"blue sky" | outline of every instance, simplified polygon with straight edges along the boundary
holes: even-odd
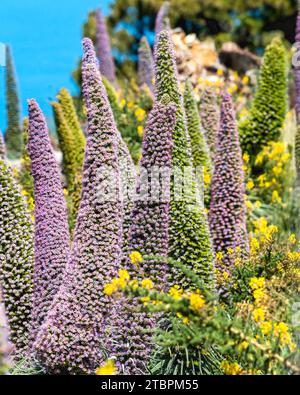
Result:
[[[76,92],[76,87],[71,78],[71,72],[75,67],[78,59],[81,55],[81,31],[82,25],[89,11],[99,7],[107,14],[112,0],[1,0],[0,23],[0,43],[7,43],[11,45],[18,77],[18,86],[22,101],[22,114],[26,115],[26,98],[36,98],[47,116],[51,115],[50,101],[55,98],[57,91],[63,86],[69,88],[72,92]],[[4,96],[4,69],[0,66],[0,129],[4,130],[6,123],[6,118]]]

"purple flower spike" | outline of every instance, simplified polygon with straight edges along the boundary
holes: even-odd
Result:
[[[100,61],[100,68],[101,74],[107,78],[110,82],[114,82],[116,79],[115,67],[114,62],[112,55],[109,35],[107,31],[106,21],[102,14],[100,10],[96,10],[96,43],[97,55]]]
[[[153,86],[154,78],[154,68],[152,52],[150,46],[146,37],[143,37],[140,42],[139,50],[138,63],[138,78],[140,86],[147,85],[153,93],[154,88]]]
[[[107,345],[107,340],[110,335],[106,330],[107,320],[114,320],[112,306],[108,297],[103,294],[103,286],[115,277],[119,268],[121,259],[123,207],[121,199],[120,175],[117,157],[118,143],[118,135],[113,116],[99,70],[93,62],[87,64],[83,61],[83,83],[86,88],[85,93],[88,121],[88,132],[83,175],[83,182],[81,200],[74,237],[74,245],[64,278],[63,285],[55,299],[46,321],[42,327],[35,345],[37,357],[49,372],[87,373],[92,374],[105,358],[101,352]],[[84,40],[85,59],[88,41]],[[107,194],[110,185],[112,194]],[[106,184],[111,180],[112,184]]]
[[[139,272],[143,272],[144,276],[151,279],[159,290],[165,289],[167,282],[168,267],[166,260],[168,253],[168,244],[170,200],[169,192],[172,157],[172,133],[175,123],[176,105],[156,103],[149,116],[144,137],[141,164],[141,175],[138,181],[137,189],[138,195],[132,214],[132,223],[129,234],[129,246],[130,252],[137,251],[144,255],[158,256],[162,258],[161,262],[154,260],[141,262],[138,269],[129,263],[129,271],[134,279],[140,278]],[[145,374],[152,350],[152,339],[153,331],[156,325],[157,317],[148,313],[141,312],[139,301],[134,298],[127,301],[124,297],[117,310],[117,315],[120,321],[118,328],[112,330],[114,337],[112,345],[112,355],[117,357],[119,372],[127,374]],[[130,325],[125,325],[126,321]]]
[[[168,19],[170,4],[168,1],[165,1],[162,5],[157,15],[155,23],[155,33],[157,37],[161,31],[170,29],[169,22],[169,17]]]
[[[223,94],[222,101],[220,127],[217,138],[216,152],[214,160],[214,173],[211,186],[211,202],[209,216],[210,228],[215,252],[221,252],[223,255],[223,264],[230,269],[234,263],[233,261],[236,255],[228,253],[228,249],[236,250],[237,246],[241,248],[241,253],[247,253],[248,249],[248,240],[246,226],[246,217],[245,196],[244,177],[242,156],[231,95]]]
[[[33,311],[32,314],[32,335],[35,336],[36,332],[44,320],[51,304],[62,282],[62,275],[66,265],[70,249],[70,239],[68,226],[67,211],[60,175],[60,171],[52,149],[45,118],[35,100],[28,100],[29,108],[29,127],[28,150],[31,161],[31,165],[34,182],[35,212],[35,261]]]

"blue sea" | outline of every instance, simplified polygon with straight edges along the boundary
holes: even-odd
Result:
[[[4,94],[5,90],[4,81],[4,69],[1,65],[2,44],[7,43],[11,45],[18,79],[18,87],[21,98],[22,116],[26,115],[26,99],[31,98],[36,98],[47,117],[51,117],[52,112],[49,104],[55,97],[58,90],[62,87],[66,87],[76,94],[76,86],[72,80],[71,73],[76,67],[78,60],[82,53],[81,48],[82,26],[89,11],[100,7],[105,15],[109,13],[109,5],[113,0],[1,0],[0,11],[0,129],[4,131],[6,124],[6,118]]]

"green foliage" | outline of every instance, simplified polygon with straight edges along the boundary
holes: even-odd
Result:
[[[210,180],[212,169],[210,154],[202,126],[196,101],[193,92],[193,88],[190,82],[186,80],[184,95],[184,102],[187,124],[188,131],[191,141],[193,161],[193,165],[199,178],[201,193],[204,191],[204,198],[206,207],[209,207],[210,195],[209,185],[205,182],[207,178]]]
[[[193,93],[193,89],[191,83],[187,80],[185,84],[184,99],[184,103],[187,122],[188,131],[191,141],[192,150],[193,162],[195,168],[200,167],[204,167],[211,170],[211,164],[208,147],[204,136],[196,101]]]
[[[156,66],[156,88],[157,100],[161,100],[165,94],[168,94],[172,102],[174,102],[177,108],[176,117],[176,124],[173,134],[173,151],[172,155],[173,175],[171,182],[170,227],[169,252],[169,256],[180,261],[194,272],[205,281],[208,287],[213,287],[213,255],[206,215],[203,208],[197,198],[196,185],[192,159],[191,146],[186,127],[183,100],[180,92],[173,50],[169,35],[166,31],[160,33],[157,44],[155,62]],[[182,277],[182,273],[174,271],[171,282],[176,284],[180,284],[187,288],[190,284],[187,278]],[[184,175],[184,184],[182,193],[179,197],[176,194],[177,183],[181,181],[177,178]]]
[[[0,280],[4,303],[10,329],[10,339],[15,344],[18,357],[27,352],[31,322],[32,293],[33,283],[34,258],[33,243],[33,225],[28,212],[27,207],[15,182],[12,172],[4,161],[0,160]]]
[[[122,116],[123,112],[120,106],[117,93],[115,89],[109,81],[103,76],[102,75],[102,80],[106,90],[108,97],[114,116],[117,126],[122,120]]]
[[[23,139],[24,143],[21,160],[21,166],[19,171],[17,175],[17,179],[19,183],[22,187],[22,195],[26,196],[28,207],[32,213],[34,210],[34,189],[33,178],[31,172],[31,163],[28,152],[27,148],[29,123],[28,118],[25,118],[23,122]]]
[[[19,99],[17,90],[17,86],[14,67],[13,62],[11,51],[9,46],[6,46],[6,95],[7,117],[7,128],[5,134],[5,140],[7,151],[7,155],[9,159],[15,159],[20,157],[22,152],[23,139],[22,138],[22,133],[20,125],[20,108]]]
[[[141,157],[141,148],[144,128],[146,120],[146,116],[152,108],[153,102],[153,98],[148,88],[140,89],[134,81],[129,84],[125,85],[119,104],[121,115],[112,103],[112,107],[118,128],[129,149],[134,162],[137,164]],[[110,101],[112,96],[108,93]]]
[[[168,294],[146,289],[142,287],[136,288],[129,285],[125,290],[127,294],[139,297],[144,309],[153,312],[159,312],[168,318],[167,322],[163,319],[155,337],[156,351],[148,368],[152,374],[266,374],[299,374],[297,362],[299,355],[294,345],[297,328],[292,322],[293,305],[300,299],[297,291],[300,281],[300,272],[298,266],[299,252],[291,256],[290,246],[282,245],[275,238],[263,246],[251,258],[240,263],[227,280],[228,294],[222,300],[218,300],[198,281],[193,272],[188,270],[180,263],[170,260],[169,264],[181,268],[194,284],[195,292],[191,293],[175,287],[170,290]],[[144,259],[153,259],[153,257],[144,257]]]
[[[287,73],[286,54],[285,49],[282,43],[279,39],[275,38],[270,45],[266,48],[260,73],[258,87],[252,105],[250,113],[247,119],[241,122],[239,128],[241,139],[241,144],[243,151],[248,152],[254,158],[262,149],[266,145],[272,141],[277,141],[281,134],[286,113],[287,101]]]
[[[84,134],[81,127],[72,98],[70,94],[66,88],[62,88],[57,96],[57,98],[61,106],[62,111],[66,121],[68,125],[72,132],[74,141],[76,156],[76,162],[78,169],[82,170],[84,155],[85,143],[86,143]]]

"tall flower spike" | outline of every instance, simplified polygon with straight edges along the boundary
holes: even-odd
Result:
[[[123,262],[126,262],[129,253],[128,246],[129,229],[131,222],[131,213],[133,208],[136,185],[136,172],[134,164],[128,148],[119,131],[117,129],[118,151],[118,161],[121,173],[122,191],[124,210],[123,233]],[[83,70],[85,70],[88,64],[94,64],[97,69],[98,67],[98,62],[92,41],[88,38],[84,38],[83,41],[84,54],[83,59]],[[113,111],[114,107],[112,104],[112,100],[114,103],[114,92],[109,82],[103,77],[103,83],[109,100]],[[87,79],[83,79],[84,91],[85,89]],[[116,121],[118,121],[115,114],[114,115]]]
[[[72,229],[75,224],[80,202],[82,179],[82,171],[84,156],[84,152],[86,141],[84,134],[81,128],[80,124],[72,98],[70,94],[66,88],[62,88],[57,96],[57,98],[61,107],[63,115],[67,125],[71,131],[72,139],[72,144],[74,152],[73,171],[73,180],[72,189],[70,188],[70,193],[72,209],[72,215],[70,219]]]
[[[118,102],[118,98],[117,93],[115,89],[111,83],[106,78],[102,76],[102,81],[106,89],[107,95],[113,112],[115,121],[116,121],[117,125],[120,123],[123,117],[123,110],[119,104]]]
[[[213,287],[214,268],[212,248],[210,238],[207,220],[203,205],[199,202],[198,197],[192,160],[191,146],[187,131],[183,102],[178,81],[174,52],[169,32],[163,30],[158,37],[155,53],[155,66],[156,98],[159,102],[165,94],[169,95],[171,101],[175,103],[176,107],[176,124],[172,134],[173,142],[173,148],[172,161],[173,175],[171,185],[170,238],[170,243],[169,256],[176,260],[180,261],[202,278],[208,287]],[[189,280],[176,270],[173,274],[172,283],[179,284],[187,289],[191,285]],[[184,180],[183,190],[178,190],[182,185],[180,178],[183,176]]]
[[[232,253],[231,248],[234,252],[239,247],[242,253],[247,253],[248,249],[248,240],[246,228],[246,219],[245,196],[243,164],[232,100],[230,94],[224,94],[222,98],[221,116],[221,120],[215,156],[214,171],[211,188],[211,202],[209,216],[210,226],[214,247],[216,253],[221,252],[223,256],[223,265],[229,269],[233,266],[236,253]]]
[[[121,258],[121,248],[123,209],[121,200],[119,167],[117,157],[117,131],[113,116],[99,72],[94,63],[83,63],[83,78],[87,88],[86,93],[86,102],[88,118],[88,133],[84,166],[82,196],[74,237],[74,246],[67,268],[62,286],[53,304],[47,320],[41,329],[35,345],[37,356],[49,372],[94,373],[95,369],[103,363],[102,349],[106,347],[108,335],[105,330],[107,320],[111,318],[111,305],[108,297],[103,294],[103,288],[104,284],[111,281],[117,274]],[[107,195],[107,172],[114,177],[112,194]]]
[[[205,136],[209,147],[211,159],[213,162],[216,145],[217,135],[219,127],[220,117],[220,110],[216,98],[216,94],[213,90],[208,88],[209,89],[205,89],[201,98],[200,109],[200,117],[202,125],[204,129]]]
[[[34,258],[33,237],[33,225],[31,220],[25,203],[15,182],[12,174],[6,163],[0,159],[0,284],[2,291],[5,307],[10,329],[10,338],[16,348],[17,357],[26,354],[28,346],[31,321]]]
[[[295,65],[294,72],[295,78],[296,98],[296,111],[297,121],[299,124],[300,118],[299,120],[300,112],[300,65]],[[297,44],[297,49],[299,49],[300,43],[300,1],[298,0],[298,11],[296,25],[295,43]]]
[[[33,213],[34,209],[34,186],[33,179],[31,171],[31,163],[28,152],[27,143],[28,145],[29,123],[28,117],[25,117],[23,123],[23,139],[24,143],[22,155],[21,160],[21,166],[19,171],[17,175],[17,179],[19,183],[22,187],[22,192],[26,197],[28,205],[29,210]]]
[[[66,179],[67,199],[69,226],[71,231],[74,229],[80,199],[81,187],[81,168],[79,171],[79,166],[77,162],[78,158],[78,154],[75,147],[76,145],[75,139],[71,129],[66,119],[61,104],[53,101],[52,105],[60,149],[63,155],[63,172]]]
[[[62,282],[62,275],[65,268],[70,249],[70,239],[68,225],[67,210],[60,175],[60,170],[56,161],[49,137],[47,125],[44,116],[35,100],[32,99],[28,101],[29,116],[29,127],[28,150],[31,161],[31,165],[34,182],[35,212],[35,262],[34,285],[34,295],[32,317],[33,322],[32,335],[35,336],[39,328],[45,319],[51,304]]]
[[[275,38],[267,48],[264,55],[259,77],[258,86],[250,112],[249,117],[241,122],[239,129],[242,149],[250,154],[253,158],[271,141],[277,141],[281,134],[286,114],[287,100],[287,66],[285,49],[280,39]]]
[[[83,164],[84,156],[84,152],[86,140],[83,132],[81,128],[72,97],[67,89],[63,88],[58,92],[57,98],[60,104],[66,121],[70,129],[71,129],[74,140],[75,149],[76,153],[76,164],[81,173]]]
[[[23,141],[22,136],[22,132],[20,124],[20,101],[18,96],[17,85],[13,61],[11,50],[9,46],[6,46],[6,76],[5,74],[6,81],[6,92],[7,114],[7,128],[5,134],[5,138],[7,153],[9,159],[15,159],[21,156]]]
[[[153,59],[152,52],[150,46],[146,37],[142,37],[139,47],[138,54],[138,80],[140,86],[147,85],[151,91],[153,91],[154,71]]]
[[[206,141],[201,124],[200,118],[191,83],[187,80],[185,84],[184,99],[185,110],[187,122],[187,126],[189,134],[191,141],[192,150],[193,162],[195,168],[201,167],[206,168],[209,172],[211,169],[211,163],[210,159],[209,152]]]
[[[101,74],[107,78],[111,82],[115,82],[116,78],[115,68],[114,61],[112,55],[109,35],[108,33],[105,19],[100,10],[96,10],[96,45],[97,55],[99,59],[100,63],[100,68]]]
[[[169,11],[170,5],[169,1],[165,1],[162,5],[157,15],[155,23],[155,33],[157,37],[161,31],[170,29],[169,15]]]
[[[5,144],[1,130],[0,131],[0,159],[4,160],[6,156],[6,149]]]
[[[169,196],[170,180],[172,157],[172,131],[175,124],[175,117],[176,107],[171,104],[156,103],[149,116],[144,137],[141,164],[141,175],[138,182],[137,190],[138,196],[132,214],[132,224],[130,228],[129,247],[131,252],[137,251],[144,255],[160,256],[162,260],[159,264],[157,260],[141,262],[138,267],[129,266],[129,271],[135,279],[139,278],[142,271],[144,277],[149,278],[156,284],[156,288],[161,290],[166,288],[168,270],[166,260],[168,253],[168,243],[169,211],[170,207]],[[116,356],[120,372],[127,374],[145,374],[152,350],[151,341],[156,322],[155,316],[140,311],[138,299],[123,300],[119,305],[120,309],[117,313],[118,328],[111,330],[115,335],[111,354]]]
[[[75,142],[73,137],[72,132],[67,122],[60,104],[56,102],[52,102],[53,111],[59,143],[60,149],[63,155],[63,172],[65,176],[67,181],[67,185],[69,193],[72,193],[74,187],[76,172],[76,161]]]

